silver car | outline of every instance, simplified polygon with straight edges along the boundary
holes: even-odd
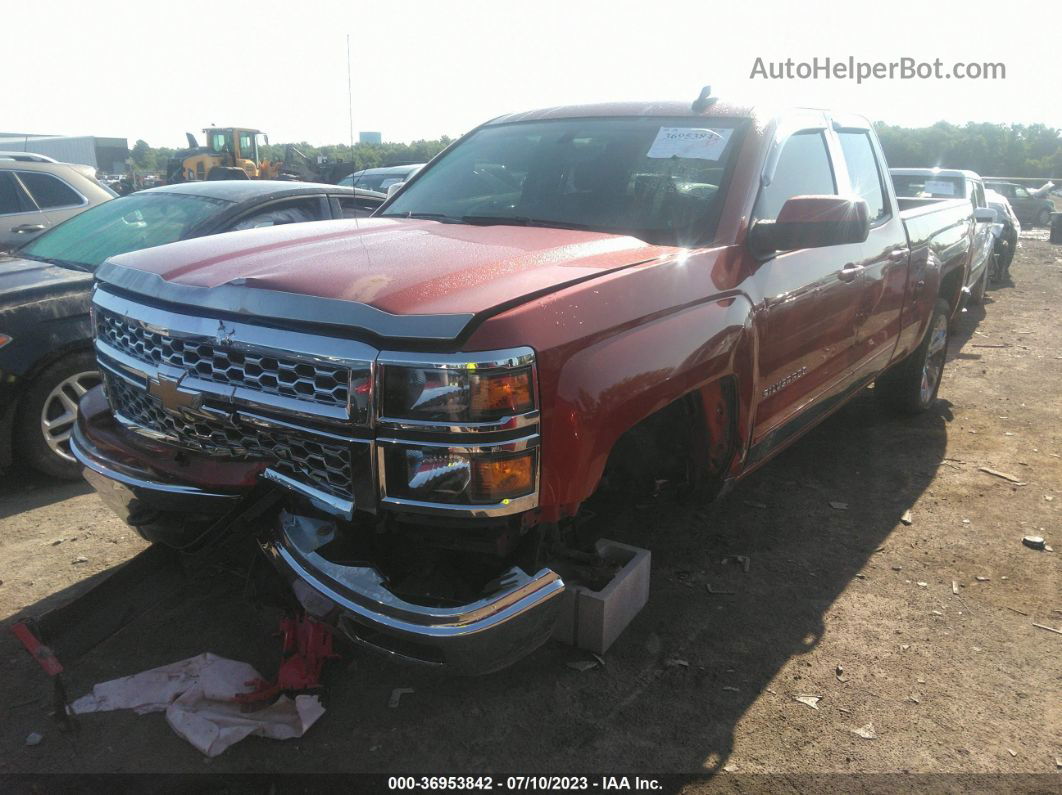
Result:
[[[400,185],[414,176],[425,164],[409,164],[399,166],[370,168],[355,172],[341,179],[337,184],[346,187],[354,187],[388,194],[390,188],[394,185]]]
[[[0,250],[16,248],[45,230],[91,207],[114,198],[118,194],[96,181],[93,167],[74,164],[17,160],[13,158],[0,158]]]

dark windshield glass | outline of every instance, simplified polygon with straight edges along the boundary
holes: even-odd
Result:
[[[21,252],[34,257],[77,264],[94,268],[110,256],[169,243],[181,239],[195,226],[232,203],[221,199],[165,192],[161,193],[139,193],[105,202],[76,216],[43,234],[22,248]]]
[[[482,128],[458,145],[398,195],[382,216],[422,215],[466,223],[511,222],[516,224],[583,228],[634,235],[654,243],[689,245],[710,240],[714,235],[729,166],[738,145],[740,119],[595,118],[512,123]]]
[[[349,175],[340,180],[338,184],[342,186],[353,187],[385,193],[390,185],[403,182],[410,178],[415,170],[402,170],[400,171],[388,171]]]
[[[892,177],[896,193],[899,197],[916,198],[965,198],[964,180],[960,177],[927,175],[894,175]]]

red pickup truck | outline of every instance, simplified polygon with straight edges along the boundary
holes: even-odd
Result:
[[[85,395],[71,447],[91,483],[146,539],[187,549],[227,530],[227,522],[266,491],[283,502],[267,517],[265,547],[309,612],[334,622],[351,638],[400,657],[477,673],[501,668],[538,647],[551,633],[565,582],[549,563],[581,506],[605,480],[639,488],[649,461],[679,470],[721,494],[873,382],[879,396],[906,413],[927,410],[939,388],[949,330],[968,271],[974,222],[970,202],[944,202],[900,212],[875,133],[864,118],[804,109],[770,115],[703,96],[697,102],[563,107],[497,118],[468,133],[421,170],[368,220],[289,225],[192,240],[113,258],[99,267],[93,302],[96,346],[104,386]]]

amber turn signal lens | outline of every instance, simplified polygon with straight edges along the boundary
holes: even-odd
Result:
[[[474,462],[476,475],[474,481],[476,494],[474,495],[477,502],[499,502],[505,499],[530,493],[534,488],[535,466],[535,453],[532,451],[515,456],[505,458],[479,459]]]
[[[495,414],[499,412],[510,413],[521,413],[531,410],[533,403],[530,370],[524,370],[520,372],[473,376],[471,383],[471,407],[473,416]]]

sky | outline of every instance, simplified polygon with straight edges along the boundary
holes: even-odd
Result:
[[[274,142],[307,141],[316,145],[349,141],[351,106],[354,130],[379,130],[388,142],[454,136],[502,113],[555,105],[616,100],[693,100],[705,83],[727,101],[841,109],[904,126],[924,126],[940,120],[1062,125],[1062,61],[1057,50],[1062,4],[1039,0],[856,3],[761,0],[532,1],[304,0],[300,3],[230,0],[222,4],[38,0],[4,37],[5,69],[0,71],[0,131],[125,137],[159,146],[183,147],[184,133],[212,125],[257,127]],[[825,59],[891,62],[906,57],[921,61],[1004,63],[1005,80],[767,80],[750,77],[758,56],[767,62]],[[347,33],[351,41],[352,104],[348,106]]]

